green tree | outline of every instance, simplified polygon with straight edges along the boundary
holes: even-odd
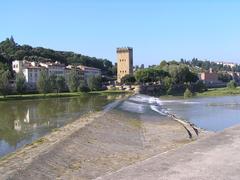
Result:
[[[46,70],[41,70],[38,81],[37,82],[37,88],[39,92],[45,94],[49,92],[50,87],[48,74]]]
[[[81,92],[89,92],[90,90],[90,88],[86,85],[82,84],[78,87],[78,91]]]
[[[1,95],[5,96],[4,97],[8,94],[9,94],[10,90],[10,80],[9,82],[11,75],[11,74],[9,70],[5,71],[0,72],[0,91]]]
[[[133,85],[136,81],[135,76],[131,75],[124,75],[126,76],[122,77],[121,82],[128,85]]]
[[[49,85],[49,90],[48,88],[49,92],[53,92],[57,91],[57,85],[56,81],[57,77],[55,74],[51,74],[53,75],[50,75],[48,79]]]
[[[23,73],[17,73],[16,76],[16,89],[17,93],[21,94],[25,92],[26,90],[26,81],[25,77]]]
[[[162,62],[161,60],[160,66],[159,64],[160,68],[164,68],[163,67],[168,65],[168,64],[164,59]]]
[[[230,82],[232,80],[232,76],[226,73],[219,73],[218,76],[218,80],[220,80],[224,82]]]
[[[237,87],[237,83],[233,80],[231,80],[228,84],[227,82],[227,87],[231,89],[235,89]]]
[[[68,87],[71,93],[72,92],[77,92],[78,90],[79,85],[80,87],[80,82],[81,80],[79,75],[76,69],[72,69],[68,77]]]
[[[167,78],[166,76],[163,80],[163,84],[167,92],[170,93],[173,83],[171,78],[167,76]]]
[[[100,76],[95,77],[97,76],[92,76],[90,77],[89,77],[87,81],[88,87],[89,87],[91,91],[95,91],[103,89],[102,88],[102,80]]]
[[[57,93],[62,92],[65,90],[66,85],[65,78],[62,76],[58,76],[56,79],[56,85]]]

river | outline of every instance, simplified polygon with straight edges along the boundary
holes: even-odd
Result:
[[[119,96],[108,95],[105,96],[93,95],[83,97],[61,98],[55,98],[36,100],[28,100],[6,101],[0,102],[0,157],[14,151],[19,148],[36,140],[57,128],[58,128],[77,119],[88,112],[92,112],[102,110],[106,105],[115,100]]]
[[[120,109],[130,112],[140,114],[139,119],[147,120],[151,116],[158,114],[158,116],[166,116],[172,114],[181,119],[186,120],[194,124],[198,127],[211,131],[221,131],[226,128],[239,124],[240,124],[240,96],[235,96],[213,97],[206,97],[187,99],[164,99],[152,97],[144,95],[135,95],[124,102],[120,107]]]
[[[212,131],[221,131],[226,128],[236,125],[240,123],[240,96],[225,96],[223,97],[205,97],[189,99],[186,100],[182,99],[161,100],[162,106],[165,110],[175,115],[192,123],[201,128]]]
[[[37,100],[24,100],[0,102],[0,157],[12,152],[21,147],[32,142],[37,139],[68,123],[72,122],[87,113],[101,110],[109,108],[106,105],[118,98],[121,98],[125,95],[115,96],[101,96],[93,95],[93,96],[66,98],[56,98]],[[162,121],[169,114],[173,114],[177,117],[181,118],[193,123],[199,127],[211,131],[220,131],[224,129],[240,123],[240,96],[211,97],[201,98],[195,98],[186,100],[182,99],[173,99],[169,100],[142,95],[134,95],[125,100],[115,107],[115,110],[124,113],[128,117],[134,117],[143,121]]]

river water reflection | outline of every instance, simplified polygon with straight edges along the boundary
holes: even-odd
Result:
[[[211,97],[197,98],[185,100],[175,100],[177,99],[167,100],[161,99],[162,107],[167,109],[171,113],[177,116],[187,120],[204,129],[214,131],[220,131],[226,128],[230,127],[234,125],[240,124],[240,96],[225,96],[223,97]]]
[[[91,96],[68,98],[56,98],[37,100],[24,100],[12,101],[0,102],[0,157],[14,151],[18,148],[33,141],[50,132],[55,128],[59,128],[67,123],[74,121],[82,115],[88,112],[101,110],[106,105],[120,96],[101,96],[93,95]]]

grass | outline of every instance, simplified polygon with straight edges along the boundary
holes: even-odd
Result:
[[[200,93],[195,93],[193,97],[193,98],[196,97],[206,97],[223,96],[240,95],[240,87],[239,87],[235,89],[223,88],[212,88],[207,90],[207,91]],[[182,95],[164,95],[162,96],[161,97],[161,98],[166,99],[182,99],[185,97]]]
[[[99,95],[112,94],[129,93],[129,91],[115,90],[107,90],[105,91],[94,91],[86,93],[78,92],[71,93],[71,92],[60,93],[56,93],[40,94],[33,94],[15,95],[10,95],[3,97],[4,96],[0,96],[0,101],[16,100],[20,100],[37,99],[53,98],[62,97],[73,97],[78,96],[95,95]]]
[[[136,128],[141,128],[142,124],[140,120],[130,119],[128,121],[129,125],[130,125]]]
[[[103,91],[94,91],[87,93],[90,94],[115,94],[128,93],[132,93],[132,91],[117,90],[105,90]]]
[[[220,96],[235,95],[240,95],[240,87],[239,87],[235,89],[223,88],[215,88],[209,89],[209,90],[202,93],[196,93],[196,96],[199,97],[214,96]]]

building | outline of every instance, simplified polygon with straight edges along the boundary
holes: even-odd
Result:
[[[40,72],[44,69],[47,71],[48,75],[64,76],[66,78],[66,69],[64,64],[61,64],[58,62],[53,63],[49,62],[44,63],[32,62],[24,60],[16,60],[12,62],[12,67],[14,72],[18,73],[22,72],[26,80],[27,85],[29,89],[36,89],[36,85],[40,75]]]
[[[129,47],[125,48],[117,48],[117,82],[121,83],[121,78],[126,75],[132,75],[133,73],[133,49]]]
[[[219,83],[218,76],[218,74],[212,71],[211,67],[209,71],[210,72],[204,72],[200,73],[199,78],[201,80],[205,83]]]
[[[91,76],[101,76],[101,70],[97,68],[85,66],[80,65],[75,67],[75,66],[70,65],[66,66],[56,61],[57,62],[39,62],[41,63],[36,62],[32,62],[24,60],[16,60],[12,62],[12,67],[15,72],[18,73],[22,72],[25,77],[26,81],[27,84],[29,89],[36,89],[36,85],[40,75],[40,73],[44,68],[47,72],[49,76],[54,75],[59,76],[63,76],[67,81],[70,71],[75,68],[81,80],[87,82],[87,79]]]
[[[14,72],[15,71],[16,73],[20,73],[22,72],[24,76],[29,89],[34,89],[36,88],[36,84],[38,80],[40,74],[41,68],[41,67],[38,63],[34,62],[30,62],[25,60],[16,60],[12,62],[12,67]]]
[[[228,66],[232,68],[236,67],[238,64],[237,63],[229,62],[217,62],[217,64],[225,66]]]
[[[101,70],[97,68],[91,67],[80,65],[76,67],[82,71],[84,76],[84,80],[87,81],[88,78],[92,76],[98,77],[96,76],[101,76]]]
[[[44,67],[49,70],[48,71],[49,76],[54,75],[58,76],[62,76],[65,77],[65,67],[66,67],[65,65],[60,63],[56,61],[55,63],[50,62],[42,63],[41,62],[39,63],[41,67]]]

